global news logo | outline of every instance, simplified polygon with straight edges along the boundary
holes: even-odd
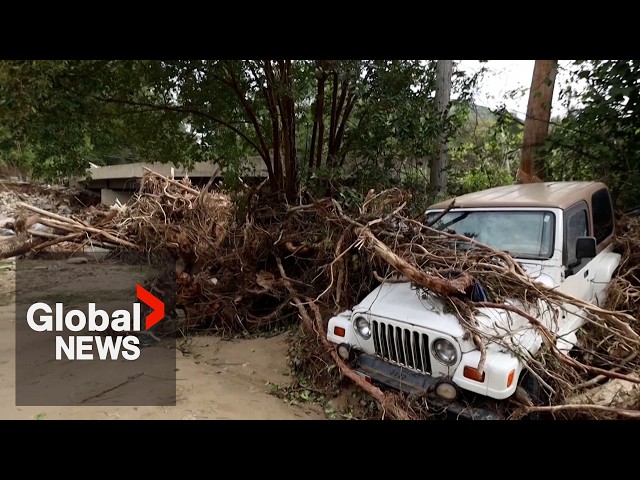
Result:
[[[31,305],[27,312],[27,324],[34,332],[59,332],[55,337],[55,360],[117,360],[121,358],[132,361],[140,357],[140,339],[132,333],[142,331],[141,318],[141,303],[133,302],[131,311],[124,309],[115,310],[111,315],[104,310],[98,309],[95,303],[88,303],[87,314],[77,309],[69,310],[65,315],[63,303],[56,303],[53,309],[48,303],[38,302]],[[164,303],[140,285],[136,284],[136,297],[152,309],[145,319],[144,329],[148,330],[164,318]],[[107,335],[99,333],[109,331]]]

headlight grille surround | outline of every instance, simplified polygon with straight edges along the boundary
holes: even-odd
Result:
[[[354,318],[353,322],[356,333],[364,339],[367,340],[371,337],[371,324],[369,320],[365,317],[361,315],[359,315]]]
[[[447,366],[452,366],[457,362],[458,356],[457,351],[454,344],[447,339],[443,338],[438,338],[432,342],[431,347],[432,353],[437,360],[443,364]]]

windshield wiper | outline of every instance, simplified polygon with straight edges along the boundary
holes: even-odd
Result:
[[[452,225],[466,218],[471,212],[464,212],[459,216],[455,218],[449,222],[442,225],[439,229],[440,230],[444,230],[451,226]]]
[[[539,260],[545,260],[551,257],[545,255],[525,254],[518,254],[517,252],[513,252],[515,253],[509,254],[514,258],[522,259]]]

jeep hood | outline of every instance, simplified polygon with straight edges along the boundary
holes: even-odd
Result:
[[[354,313],[367,313],[377,317],[384,318],[439,331],[457,338],[463,335],[464,331],[454,314],[444,312],[444,306],[441,300],[429,292],[413,287],[410,281],[399,283],[384,283],[374,290],[358,305],[353,309]]]
[[[542,264],[537,262],[531,262],[520,261],[519,263],[523,269],[527,274],[530,278],[547,286],[552,288],[557,286],[553,279],[545,270]]]
[[[444,304],[438,297],[428,290],[414,287],[410,281],[399,283],[386,283],[373,290],[362,302],[353,309],[353,313],[366,313],[376,317],[398,321],[440,332],[453,337],[461,341],[465,331],[454,313],[447,312]],[[489,334],[502,336],[510,332],[514,341],[529,351],[540,339],[534,332],[526,319],[503,310],[490,308],[479,308],[476,317],[479,329]]]

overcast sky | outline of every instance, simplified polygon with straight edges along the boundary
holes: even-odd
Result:
[[[479,70],[483,65],[487,67],[488,71],[480,81],[475,96],[477,104],[485,107],[496,108],[504,104],[508,110],[516,114],[519,118],[524,118],[528,99],[528,91],[530,87],[535,60],[491,60],[482,64],[477,60],[461,60],[458,65],[468,73],[473,73]],[[552,104],[552,115],[560,115],[564,113],[558,98],[561,85],[567,77],[565,67],[569,65],[571,61],[561,60],[554,90],[554,98]],[[513,98],[509,98],[509,93],[521,88],[521,93]]]

